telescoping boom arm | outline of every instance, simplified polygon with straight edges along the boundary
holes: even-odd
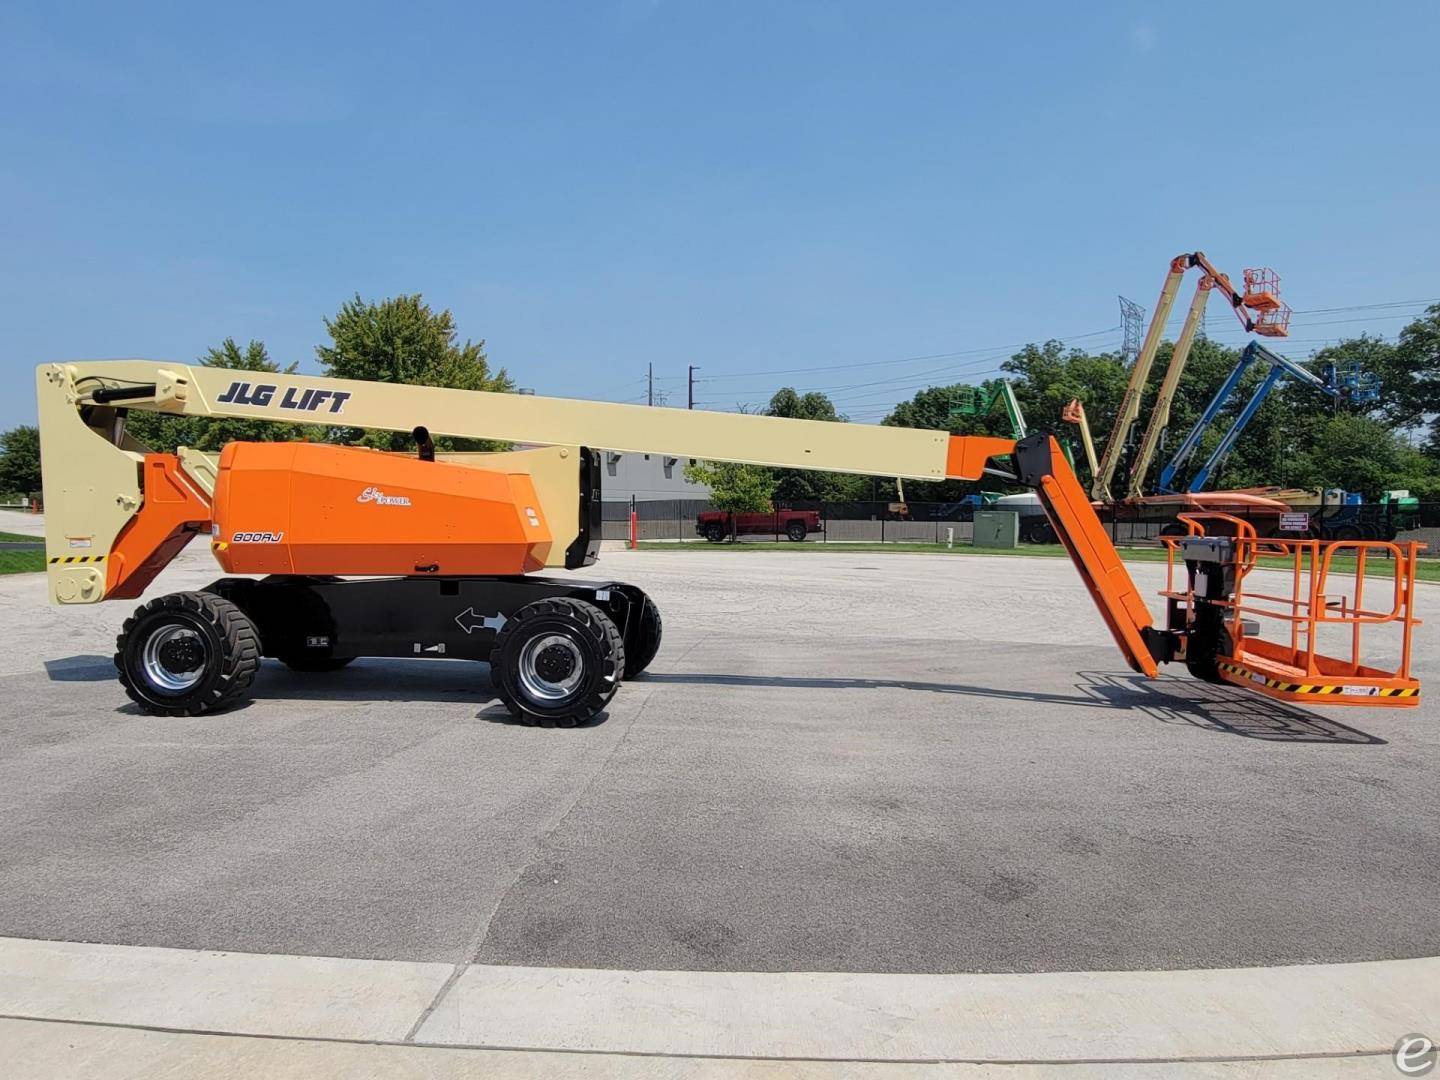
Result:
[[[578,447],[922,480],[977,480],[987,473],[1006,475],[1033,487],[1131,669],[1155,676],[1158,666],[1145,637],[1153,619],[1053,436],[1039,434],[1021,440],[953,435],[948,432],[685,410],[165,364],[135,360],[43,365],[37,374],[47,501],[47,543],[52,592],[58,603],[82,603],[139,593],[123,585],[132,574],[148,581],[187,539],[143,527],[144,508],[191,499],[203,504],[214,487],[214,462],[206,456],[184,451],[166,483],[147,491],[141,479],[152,459],[124,433],[124,409],[143,409],[188,416],[240,417],[401,431],[423,426],[432,434],[559,447]],[[127,536],[147,536],[140,549],[127,550]],[[560,536],[554,547],[565,551],[569,538]],[[192,534],[209,524],[189,522]]]

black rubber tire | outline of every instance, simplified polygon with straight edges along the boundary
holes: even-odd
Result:
[[[528,725],[571,727],[588,721],[608,706],[625,674],[625,652],[622,636],[613,621],[601,609],[586,601],[567,597],[541,599],[526,605],[512,615],[498,634],[490,658],[492,684],[502,702],[517,719]],[[583,663],[581,676],[574,690],[561,699],[547,700],[528,692],[521,679],[520,665],[525,646],[537,636],[560,633],[575,645]]]
[[[708,522],[704,528],[704,536],[707,541],[714,543],[718,543],[723,542],[726,538],[726,528],[722,523],[716,522]]]
[[[1328,539],[1340,541],[1357,541],[1364,537],[1360,525],[1347,523],[1334,526],[1329,531]]]
[[[1171,537],[1175,538],[1187,536],[1189,531],[1184,524],[1177,522],[1171,522],[1162,526],[1159,531],[1158,535],[1162,537]]]
[[[1218,664],[1221,656],[1228,656],[1232,650],[1231,638],[1224,627],[1222,610],[1210,604],[1201,603],[1196,612],[1196,618],[1186,648],[1186,667],[1191,675],[1206,682],[1221,683],[1225,681],[1221,677]]]
[[[1022,538],[1027,542],[1035,544],[1055,543],[1056,539],[1048,521],[1044,519],[1034,519],[1024,525],[1022,529]]]
[[[639,625],[625,656],[624,680],[630,680],[642,673],[657,655],[663,634],[663,621],[657,606],[649,596],[644,594],[639,617]]]
[[[353,661],[355,657],[336,657],[293,655],[277,657],[293,671],[309,673],[330,672],[341,670]]]
[[[124,691],[143,711],[152,715],[193,716],[233,707],[246,697],[260,664],[259,635],[252,621],[232,602],[211,592],[186,592],[165,595],[140,606],[124,624],[116,642],[115,666]],[[192,630],[204,644],[203,674],[192,687],[173,692],[155,684],[146,674],[142,655],[146,642],[163,627],[177,624]]]
[[[786,533],[788,539],[793,542],[802,542],[806,539],[808,532],[806,525],[803,521],[793,521],[787,524]]]

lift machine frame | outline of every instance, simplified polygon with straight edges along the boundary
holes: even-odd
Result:
[[[1333,542],[1305,569],[1292,616],[1307,647],[1267,650],[1244,622],[1243,583],[1261,559],[1254,537],[1195,534],[1177,541],[1165,628],[1158,627],[1053,436],[1041,433],[1017,440],[914,429],[740,415],[211,368],[135,360],[44,364],[37,371],[51,599],[64,606],[136,598],[190,540],[204,535],[226,576],[203,590],[162,595],[139,606],[117,639],[116,666],[124,690],[147,712],[180,715],[222,710],[247,696],[263,654],[305,671],[337,669],[359,655],[486,660],[498,697],[524,722],[573,726],[604,710],[622,681],[644,672],[660,647],[661,619],[653,600],[633,584],[544,575],[545,569],[588,567],[600,552],[600,449],[927,480],[999,477],[1033,489],[1128,666],[1153,679],[1162,663],[1182,662],[1198,677],[1273,694],[1256,679],[1314,687],[1307,701],[1413,707],[1420,692],[1408,664],[1417,545],[1383,545],[1394,567],[1393,606],[1385,612],[1363,608],[1358,590],[1337,608],[1331,582],[1336,551],[1366,555],[1374,542]],[[231,442],[217,455],[184,448],[173,454],[152,452],[125,429],[134,408],[188,416],[257,418],[415,433],[419,457],[327,444]],[[1386,670],[1359,660],[1359,635],[1374,623],[1392,623],[1405,642],[1400,663]],[[433,434],[533,445],[534,449],[475,455],[426,454]],[[1354,630],[1355,662],[1315,652],[1320,623]]]

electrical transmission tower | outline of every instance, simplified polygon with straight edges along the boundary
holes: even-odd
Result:
[[[1121,360],[1123,364],[1130,364],[1138,355],[1144,334],[1144,319],[1145,311],[1141,306],[1122,296],[1118,297],[1122,317],[1123,335]]]

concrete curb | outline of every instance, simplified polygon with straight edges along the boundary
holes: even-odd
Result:
[[[209,952],[0,938],[0,1018],[45,1026],[24,1028],[26,1039],[76,1041],[76,1027],[366,1044],[370,1047],[445,1048],[518,1054],[598,1056],[662,1062],[690,1061],[857,1065],[1088,1066],[1157,1065],[1186,1065],[1305,1061],[1312,1076],[1322,1062],[1353,1062],[1362,1056],[1376,1070],[1401,1034],[1434,1031],[1440,1021],[1440,958],[1274,968],[1031,974],[896,975],[829,973],[746,973],[525,968]]]
[[[845,1063],[786,1060],[678,1058],[532,1051],[510,1051],[376,1043],[293,1040],[188,1033],[0,1018],[0,1040],[9,1079],[21,1080],[136,1080],[162,1077],[189,1078],[253,1077],[271,1080],[353,1080],[358,1077],[409,1080],[520,1078],[527,1080],[918,1080],[1219,1080],[1356,1080],[1399,1075],[1388,1056],[1199,1062],[993,1065],[966,1063]]]

